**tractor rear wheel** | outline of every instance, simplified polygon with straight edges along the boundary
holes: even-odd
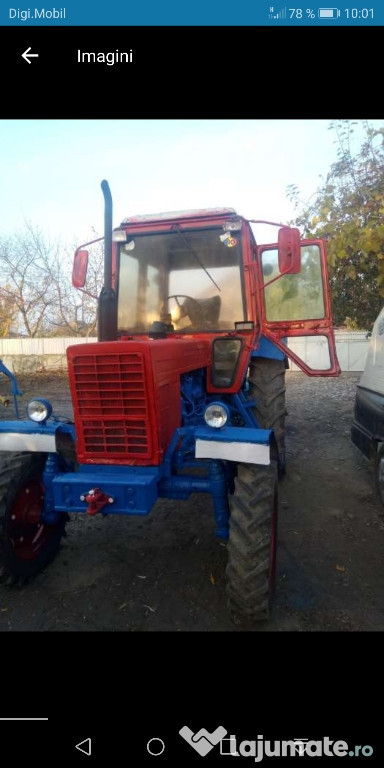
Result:
[[[249,376],[250,396],[257,401],[253,411],[261,429],[273,429],[278,450],[278,470],[280,476],[284,474],[286,466],[285,431],[286,404],[285,399],[285,373],[286,369],[285,361],[259,357],[251,360],[249,368]]]
[[[59,549],[61,539],[65,531],[66,516],[62,515],[56,524],[48,525],[39,521],[44,499],[44,488],[42,478],[45,458],[40,454],[16,454],[8,453],[3,459],[0,475],[0,513],[2,520],[1,563],[0,572],[1,578],[9,583],[24,582],[41,571],[53,560]]]
[[[235,483],[235,493],[229,497],[230,513],[230,534],[228,544],[227,587],[228,605],[230,612],[253,620],[264,620],[268,618],[272,599],[274,595],[276,556],[278,503],[277,486],[277,463],[273,460],[269,466],[246,464],[239,464],[237,477]]]

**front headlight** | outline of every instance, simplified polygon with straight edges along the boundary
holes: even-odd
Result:
[[[204,415],[204,419],[208,426],[215,428],[219,428],[223,427],[226,423],[228,419],[229,413],[227,408],[223,404],[219,403],[211,403],[206,409]]]
[[[36,422],[41,423],[47,420],[52,412],[52,407],[48,400],[42,399],[34,399],[28,403],[27,408],[27,412],[28,416],[32,421]]]

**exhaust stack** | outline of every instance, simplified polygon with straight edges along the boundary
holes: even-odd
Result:
[[[112,198],[110,188],[107,180],[102,180],[101,186],[104,197],[104,285],[101,291],[98,301],[98,341],[113,341],[117,340],[117,297],[112,287]]]

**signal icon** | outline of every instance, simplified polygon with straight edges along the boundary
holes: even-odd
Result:
[[[270,12],[268,16],[269,19],[274,19],[272,20],[279,19],[286,19],[286,7],[275,13],[275,11],[274,7],[270,7]]]

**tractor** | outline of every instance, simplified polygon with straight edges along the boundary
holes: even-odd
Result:
[[[206,209],[128,217],[113,230],[111,191],[104,180],[104,284],[98,299],[98,340],[67,347],[67,362],[74,421],[56,417],[50,403],[43,397],[34,398],[27,406],[28,420],[0,421],[2,540],[2,572],[7,581],[25,581],[46,567],[56,554],[70,515],[148,515],[159,498],[175,499],[175,509],[194,492],[211,495],[216,535],[227,542],[226,590],[230,613],[254,621],[268,618],[274,591],[278,508],[278,477],[285,472],[285,375],[289,359],[308,375],[337,376],[339,371],[332,325],[325,244],[320,240],[301,239],[298,229],[271,222],[246,219],[231,208]],[[90,242],[76,249],[71,283],[85,293]],[[316,368],[293,348],[315,335],[326,351],[326,362]],[[278,229],[277,243],[257,245],[252,224],[269,224]]]

